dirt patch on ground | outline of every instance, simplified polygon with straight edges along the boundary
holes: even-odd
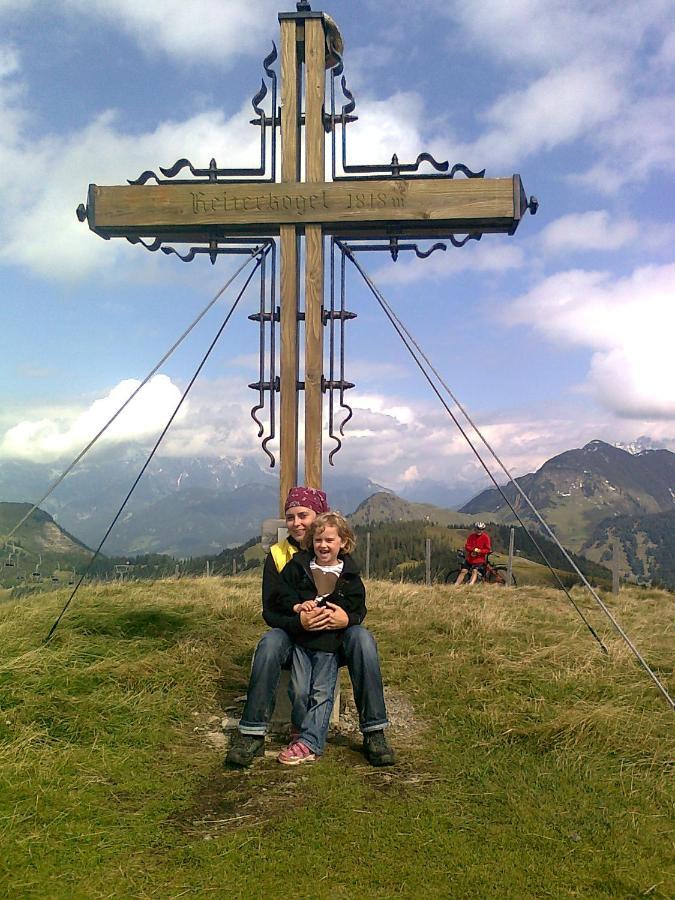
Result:
[[[305,802],[303,786],[312,773],[305,767],[290,768],[277,765],[275,757],[288,740],[290,726],[268,735],[265,754],[248,769],[227,769],[222,764],[231,739],[235,732],[245,697],[235,697],[222,714],[195,715],[194,731],[218,756],[218,765],[196,792],[192,806],[174,817],[172,822],[185,832],[211,841],[220,833],[263,823]],[[394,767],[376,768],[369,765],[361,752],[362,738],[358,725],[358,715],[351,691],[342,687],[340,724],[331,727],[326,754],[355,771],[376,793],[412,793],[423,789],[429,783],[439,780],[439,776],[420,769],[421,761],[419,755],[408,752],[427,728],[427,724],[416,715],[413,705],[405,695],[393,690],[384,691],[391,724],[386,734],[397,752],[398,762]]]

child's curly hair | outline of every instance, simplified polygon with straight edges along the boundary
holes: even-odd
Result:
[[[311,550],[313,546],[314,535],[324,530],[326,526],[331,526],[336,528],[339,536],[344,545],[342,552],[351,554],[356,546],[356,540],[355,535],[345,517],[340,512],[326,512],[318,515],[307,531],[302,543],[305,549]]]

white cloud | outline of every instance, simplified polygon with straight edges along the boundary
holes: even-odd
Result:
[[[562,253],[578,250],[591,251],[616,250],[636,240],[639,232],[639,225],[629,218],[612,218],[606,210],[595,210],[582,213],[563,216],[555,220],[545,227],[539,236],[543,247],[548,253]]]
[[[675,65],[675,28],[665,35],[659,52],[655,58],[655,63],[656,67],[666,70],[671,70]]]
[[[593,352],[588,382],[601,405],[620,416],[639,418],[675,418],[675,356],[672,345],[675,328],[675,265],[658,266],[639,268],[626,278],[614,278],[607,273],[576,270],[559,273],[547,279],[514,303],[510,314],[518,321],[530,324],[554,342],[590,348]]]
[[[592,4],[579,0],[508,0],[483,0],[479,3],[468,4],[459,0],[437,0],[438,9],[463,30],[463,38],[478,47],[487,48],[497,58],[511,64],[547,68],[568,63],[572,59],[599,59],[611,55],[624,58],[639,46],[650,29],[662,30],[672,12],[670,0],[643,0],[638,4],[618,4],[612,0],[597,0]]]
[[[595,151],[596,160],[585,173],[574,172],[571,178],[597,191],[611,195],[627,184],[643,180],[656,171],[673,170],[672,146],[675,139],[675,104],[672,98],[672,61],[675,53],[671,0],[645,0],[638,4],[617,4],[611,0],[599,0],[591,5],[580,0],[487,0],[475,5],[453,0],[428,0],[432,6],[452,23],[449,41],[463,40],[509,71],[527,72],[534,79],[525,87],[505,94],[477,118],[485,120],[488,129],[462,152],[471,152],[487,166],[514,166],[529,155],[580,139]]]
[[[20,68],[20,63],[18,50],[14,47],[10,45],[0,46],[0,79],[6,78],[18,72]]]
[[[502,95],[481,117],[487,124],[487,131],[462,152],[484,161],[491,167],[515,167],[528,156],[560,146],[592,132],[598,125],[614,118],[622,104],[622,91],[616,84],[615,74],[598,65],[582,65],[575,64],[561,69],[555,69],[532,82],[528,87]]]
[[[417,480],[433,479],[463,490],[467,496],[485,486],[488,477],[446,412],[431,395],[411,402],[409,397],[378,393],[349,397],[355,413],[346,429],[341,452],[335,457],[336,471],[360,475],[397,490],[414,485]],[[479,426],[507,467],[515,476],[532,471],[553,455],[596,439],[630,442],[642,433],[675,449],[671,423],[640,418],[623,420],[582,407],[565,416],[547,410],[505,410],[476,416]],[[159,456],[218,457],[226,459],[250,458],[265,468],[266,462],[249,415],[251,400],[243,387],[228,380],[198,382],[191,393],[189,410],[174,423],[160,449]],[[0,455],[42,461],[66,459],[77,453],[138,382],[125,382],[85,410],[58,408],[35,410],[19,425],[12,425],[12,415],[0,414],[0,426],[10,426],[0,447]],[[151,442],[167,420],[178,398],[178,389],[167,379],[156,384],[154,395],[139,396],[140,406],[123,422],[109,446],[122,447],[124,440]],[[476,437],[474,441],[500,483],[505,478]],[[324,454],[335,446],[324,431]],[[270,446],[278,459],[278,438]]]
[[[97,399],[87,408],[55,411],[40,418],[24,419],[8,429],[0,445],[0,456],[41,461],[62,458],[76,454],[94,437],[139,385],[139,381],[128,379],[119,383],[104,397]],[[145,386],[103,436],[100,441],[117,443],[148,438],[159,434],[177,405],[181,395],[179,388],[165,375],[156,375]],[[181,409],[176,421],[186,415],[187,401]]]
[[[61,0],[60,4],[47,4],[46,0],[1,0],[0,14],[10,14],[17,10],[26,15],[30,7],[48,7],[50,13],[89,19],[97,24],[106,23],[131,37],[144,52],[153,53],[159,52],[176,59],[198,64],[206,62],[219,67],[230,67],[236,58],[254,52],[269,51],[269,23],[274,21],[278,4],[272,0],[258,0],[254,3],[243,3],[238,0],[204,0],[146,0],[142,4],[132,0]]]
[[[114,112],[106,112],[82,130],[63,137],[53,135],[31,141],[13,116],[13,104],[0,108],[0,163],[0,185],[6,205],[22,211],[19,217],[5,217],[0,224],[0,263],[24,266],[45,277],[77,278],[101,268],[111,272],[121,260],[133,263],[140,259],[141,250],[122,240],[102,241],[76,220],[75,209],[79,203],[86,200],[87,183],[118,184],[137,177],[147,169],[171,164],[186,155],[198,166],[207,166],[212,155],[220,164],[240,165],[255,159],[259,149],[255,130],[247,125],[248,111],[245,107],[229,120],[219,111],[204,112],[182,122],[164,122],[152,131],[135,135],[124,134],[117,128]],[[50,177],[36,180],[35,172],[48,172]],[[8,131],[3,126],[8,121],[16,126]],[[36,240],[36,235],[44,235],[44,240]]]
[[[675,143],[675,100],[670,96],[642,96],[626,100],[620,115],[605,123],[594,136],[594,141],[603,153],[599,162],[590,167],[588,171],[571,179],[602,193],[614,194],[624,187],[644,180],[655,171],[675,172],[675,155],[672,148]]]

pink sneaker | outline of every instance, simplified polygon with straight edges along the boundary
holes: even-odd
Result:
[[[277,761],[283,764],[292,766],[316,760],[316,754],[311,751],[303,742],[295,740],[291,742],[288,747],[278,754]]]

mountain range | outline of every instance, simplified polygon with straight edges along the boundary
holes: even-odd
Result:
[[[675,454],[665,449],[650,449],[642,439],[626,449],[597,440],[557,455],[517,481],[565,546],[606,565],[615,543],[619,547],[620,567],[624,575],[675,584],[675,522]],[[277,513],[277,475],[263,470],[252,459],[184,458],[154,459],[102,551],[111,556],[166,553],[179,558],[216,555],[259,534],[262,520]],[[434,499],[434,503],[406,499],[365,478],[327,470],[325,485],[333,507],[351,514],[355,525],[364,526],[378,522],[419,521],[440,525],[468,525],[477,518],[506,525],[518,521],[500,493],[494,489],[482,491],[457,511],[446,508],[447,498],[462,491],[430,480],[421,483],[418,499]],[[144,448],[131,446],[114,455],[101,453],[86,458],[43,505],[54,521],[84,545],[96,547],[147,457]],[[5,460],[0,467],[0,500],[17,502],[40,497],[60,472],[47,465]],[[538,529],[537,521],[512,484],[501,489],[526,525]]]
[[[618,544],[620,569],[623,575],[648,579],[666,579],[665,583],[675,583],[667,561],[675,555],[675,530],[672,526],[675,509],[675,454],[665,449],[643,449],[633,452],[596,440],[579,449],[567,451],[548,460],[536,472],[517,478],[517,482],[564,545],[597,561],[607,562],[611,557],[613,543]],[[516,488],[511,484],[502,487],[503,496],[496,488],[482,492],[461,508],[462,513],[502,523],[512,523],[517,521],[505,497],[525,523],[537,527],[536,519]]]
[[[250,459],[167,457],[152,461],[103,548],[106,555],[128,555],[164,553],[180,558],[219,553],[224,547],[235,546],[260,533],[262,520],[278,513],[278,480],[276,474],[263,470]],[[60,526],[90,547],[96,547],[122,503],[148,454],[143,447],[129,446],[118,454],[100,453],[86,457],[59,486],[42,506]],[[49,465],[12,460],[0,464],[0,501],[24,502],[40,498],[61,471]],[[325,483],[334,508],[351,511],[366,497],[385,488],[365,478],[353,477],[328,471]]]

